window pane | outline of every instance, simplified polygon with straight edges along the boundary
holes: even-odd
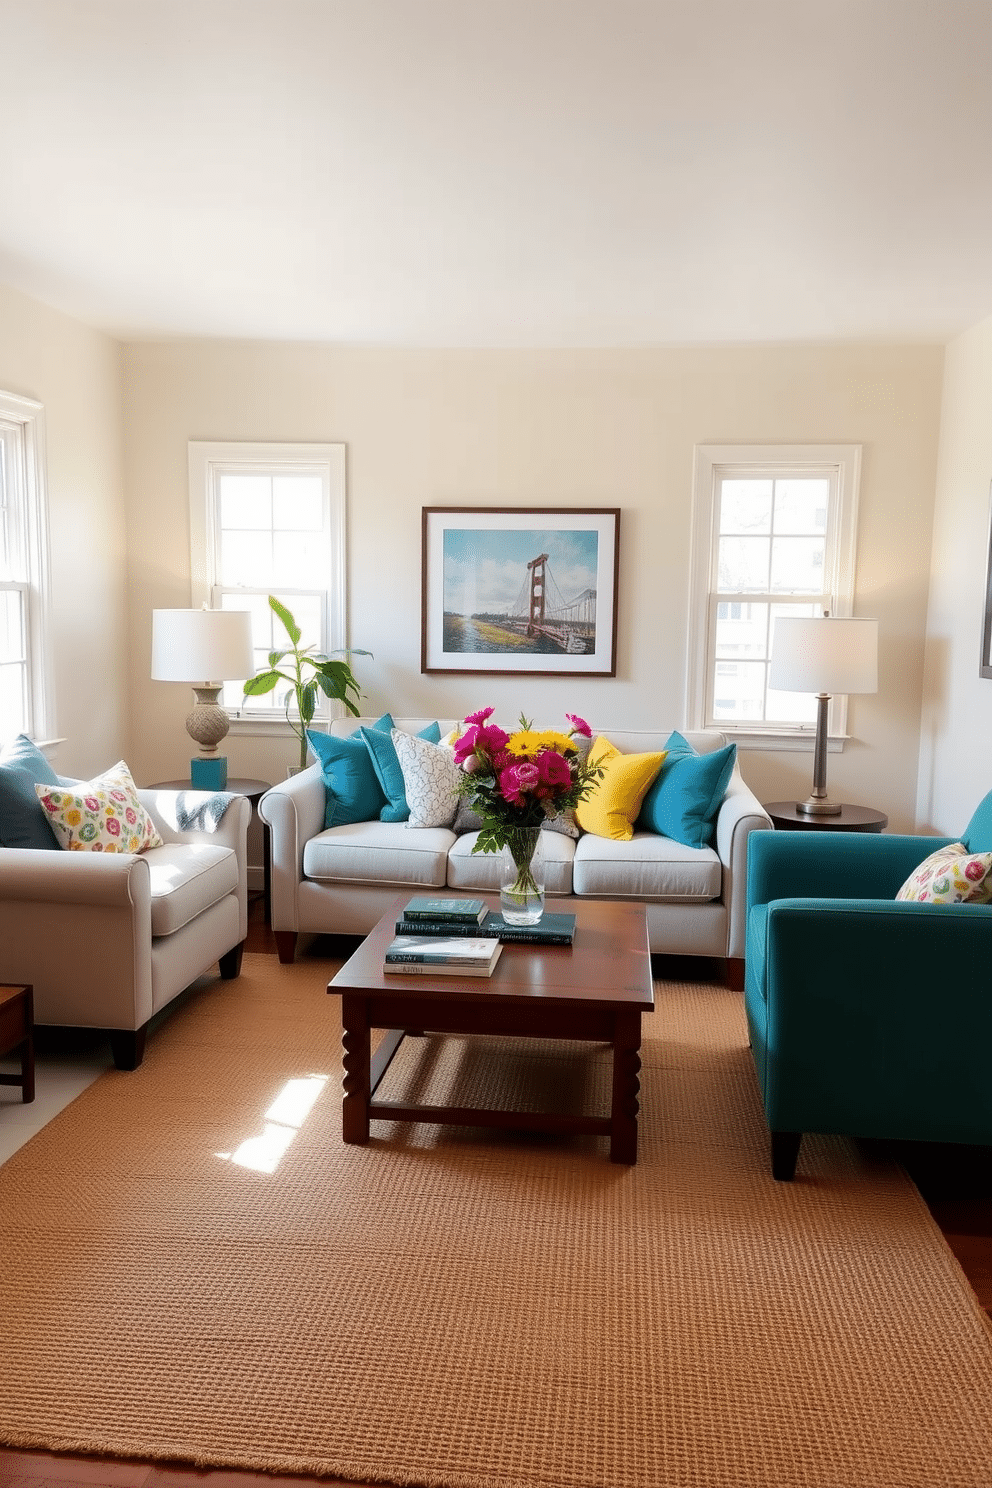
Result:
[[[829,481],[825,478],[802,478],[775,481],[774,527],[777,534],[809,534],[826,532],[827,512],[829,496]]]
[[[319,476],[280,476],[273,479],[273,524],[278,530],[321,531],[324,525],[323,483]]]
[[[824,589],[824,538],[774,538],[771,544],[771,588],[772,592],[797,593],[822,593]]]
[[[817,714],[817,703],[815,695],[777,691],[769,689],[767,693],[766,718],[769,722],[777,722],[798,724],[815,722]]]
[[[714,679],[713,715],[716,720],[753,722],[762,720],[766,667],[763,662],[716,662]]]
[[[296,586],[317,587],[322,581],[326,582],[326,556],[320,544],[314,542],[311,536],[303,533],[276,532],[272,536],[272,562],[270,579],[274,586]]]
[[[220,476],[220,524],[223,529],[269,529],[272,524],[272,478],[264,475],[225,475]]]
[[[233,587],[241,585],[248,587],[261,587],[271,582],[272,559],[272,537],[269,531],[260,532],[224,532],[221,537],[220,583],[225,587]]]
[[[0,665],[0,738],[9,738],[29,730],[26,690],[26,666],[16,664]]]
[[[766,659],[768,654],[768,606],[763,604],[744,604],[722,603],[717,606],[716,647],[716,656],[722,659],[738,657],[747,658]]]
[[[26,661],[26,638],[24,634],[22,597],[20,592],[6,591],[0,594],[0,662]]]
[[[720,537],[719,545],[717,589],[722,593],[768,591],[769,587],[770,540],[766,538]]]
[[[720,533],[725,534],[751,534],[768,533],[771,529],[772,497],[773,484],[770,479],[728,479],[721,482],[720,517]]]

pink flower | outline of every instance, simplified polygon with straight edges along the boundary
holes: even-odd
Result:
[[[481,726],[485,724],[486,720],[495,712],[494,708],[490,707],[491,708],[481,709],[472,714],[467,716],[464,721],[468,724]]]
[[[500,791],[505,800],[515,805],[525,805],[524,797],[526,793],[533,793],[540,780],[538,767],[529,760],[508,765],[501,773],[499,779]]]
[[[100,804],[96,797],[92,796],[84,797],[84,803],[89,810],[94,811],[100,810],[99,809]]]
[[[552,791],[558,788],[567,788],[571,783],[571,773],[568,762],[561,754],[553,750],[547,750],[540,754],[536,762],[540,777],[541,785],[548,787]]]
[[[572,725],[572,733],[581,735],[591,738],[591,729],[589,724],[578,715],[566,714],[565,717]]]
[[[120,833],[120,826],[119,821],[115,818],[107,818],[105,822],[105,829],[112,835],[117,837]]]
[[[454,743],[454,761],[462,766],[469,757],[475,756],[476,742],[479,731],[479,725],[472,727]]]

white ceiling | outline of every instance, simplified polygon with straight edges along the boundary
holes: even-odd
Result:
[[[122,337],[213,336],[418,345],[580,346],[845,340],[943,340],[992,312],[992,0],[0,0],[0,280]]]

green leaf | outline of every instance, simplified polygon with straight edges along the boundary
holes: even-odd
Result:
[[[260,695],[272,692],[281,680],[289,680],[281,673],[275,670],[271,670],[260,674],[244,683],[243,690],[243,696]]]
[[[301,719],[305,727],[311,722],[314,715],[316,700],[316,686],[312,681],[303,685],[299,692],[298,702]]]
[[[294,647],[298,646],[302,633],[291,612],[274,596],[270,595],[268,599],[269,606],[279,619],[286,630]]]

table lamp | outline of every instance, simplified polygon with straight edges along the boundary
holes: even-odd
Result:
[[[799,814],[812,817],[838,815],[842,808],[828,799],[826,787],[827,712],[830,695],[877,692],[877,619],[823,617],[780,617],[775,621],[768,682],[770,689],[816,694],[818,704],[814,754],[812,794],[797,807]]]
[[[196,703],[186,719],[187,731],[200,751],[190,762],[190,783],[194,789],[223,790],[227,782],[227,757],[218,755],[217,746],[229,731],[229,717],[217,700],[223,682],[249,678],[254,670],[250,611],[236,611],[202,609],[173,609],[152,611],[152,679],[187,682],[193,686]]]

